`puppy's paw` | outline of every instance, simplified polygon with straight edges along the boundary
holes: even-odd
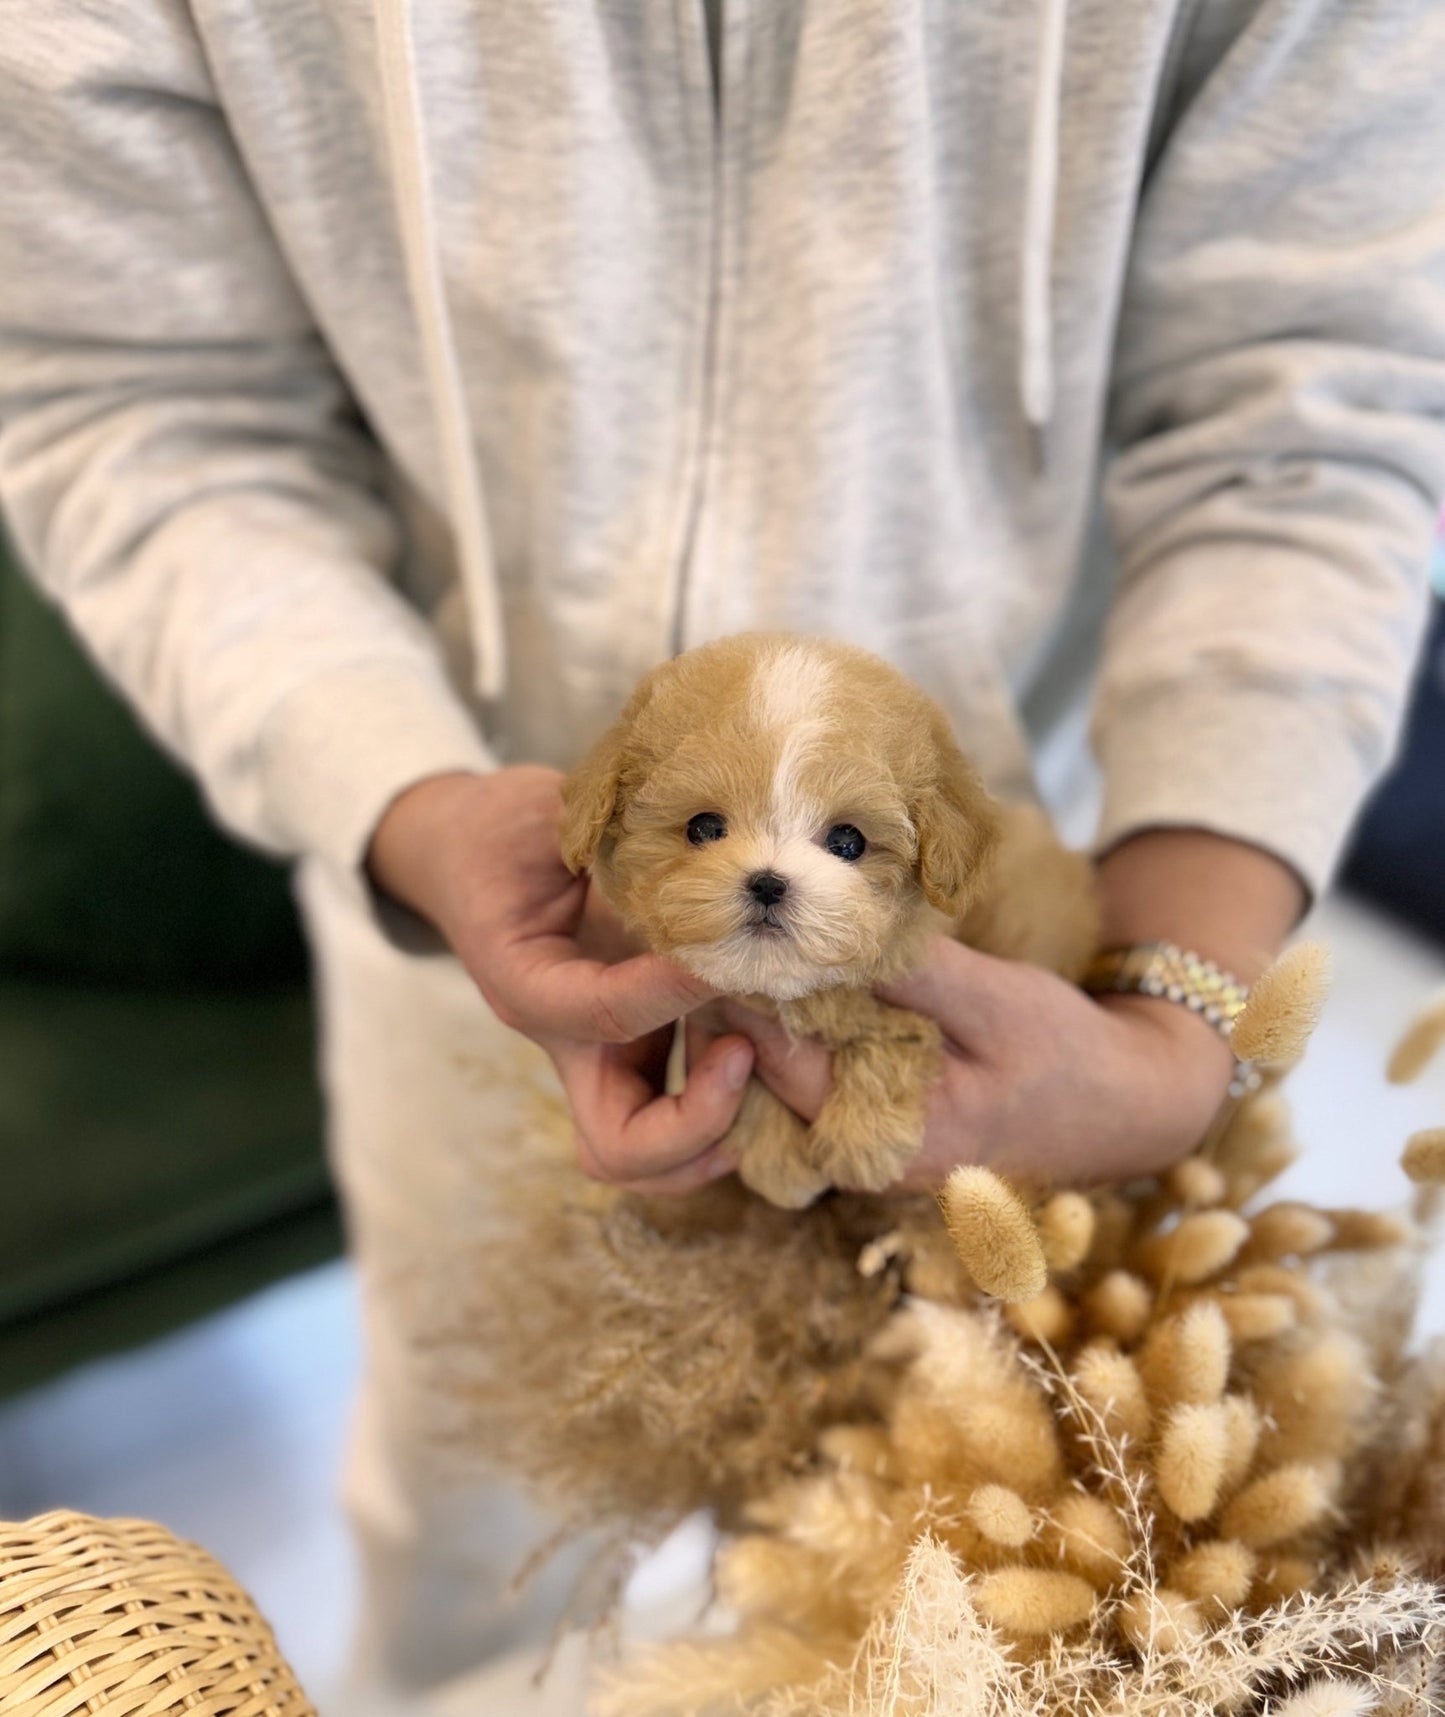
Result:
[[[862,1191],[881,1191],[897,1182],[922,1145],[928,1091],[937,1074],[942,1053],[942,1038],[935,1024],[903,1010],[891,1010],[896,1036],[858,1039],[839,1048],[834,1055],[834,1084],[812,1128],[812,1158],[833,1184]]]
[[[740,1180],[763,1198],[782,1208],[801,1209],[811,1204],[832,1183],[812,1159],[810,1134],[806,1124],[756,1079],[748,1085],[740,1111],[728,1138],[738,1159]]]
[[[921,1102],[910,1112],[897,1112],[884,1115],[830,1100],[819,1115],[812,1129],[811,1154],[829,1184],[856,1191],[881,1192],[897,1183],[923,1144],[924,1116]]]

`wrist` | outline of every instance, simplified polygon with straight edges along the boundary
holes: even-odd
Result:
[[[1270,964],[1307,904],[1303,887],[1293,871],[1279,859],[1247,843],[1202,831],[1183,829],[1143,830],[1106,854],[1098,869],[1103,948],[1158,941],[1172,942],[1220,965],[1248,985]]]
[[[452,772],[424,779],[403,790],[388,806],[377,825],[367,849],[365,868],[370,881],[382,892],[442,929],[446,913],[448,861],[452,833],[464,825],[467,814],[480,796],[485,797],[491,777],[475,772]]]

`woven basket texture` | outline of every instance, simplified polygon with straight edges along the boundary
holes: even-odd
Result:
[[[150,1522],[99,1519],[55,1511],[22,1524],[0,1524],[0,1713],[5,1717],[140,1717],[316,1717],[279,1652],[271,1631],[244,1592],[213,1558]]]

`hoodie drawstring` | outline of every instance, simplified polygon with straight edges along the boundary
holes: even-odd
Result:
[[[497,700],[505,688],[505,641],[500,592],[494,563],[473,434],[442,273],[420,97],[410,0],[377,0],[376,29],[388,138],[396,179],[396,195],[409,287],[420,332],[426,373],[434,408],[457,555],[467,594],[476,664],[476,690],[485,701]]]
[[[1055,396],[1051,290],[1059,173],[1060,119],[1068,0],[1045,0],[1028,151],[1028,180],[1025,194],[1020,292],[1021,316],[1020,397],[1025,419],[1038,431],[1044,430],[1052,418]]]

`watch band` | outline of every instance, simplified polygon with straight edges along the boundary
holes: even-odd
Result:
[[[1090,994],[1133,993],[1168,1000],[1187,1007],[1213,1026],[1227,1040],[1248,998],[1248,988],[1232,974],[1205,957],[1167,941],[1154,941],[1113,948],[1097,954],[1084,974],[1081,987]]]

